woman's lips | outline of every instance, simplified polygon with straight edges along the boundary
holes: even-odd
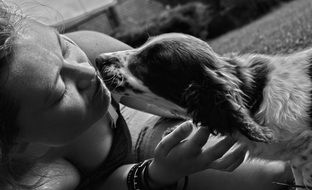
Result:
[[[100,97],[103,98],[104,94],[106,95],[104,96],[110,96],[110,92],[109,91],[105,85],[99,77],[100,76],[96,76],[96,78],[94,82],[94,90],[92,100],[95,101]]]

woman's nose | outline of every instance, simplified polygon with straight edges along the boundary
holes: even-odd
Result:
[[[66,61],[64,63],[61,71],[64,77],[68,78],[70,80],[74,80],[79,90],[82,90],[87,88],[92,84],[92,80],[94,80],[96,76],[96,72],[95,68],[88,63],[89,62],[83,63],[73,63]]]

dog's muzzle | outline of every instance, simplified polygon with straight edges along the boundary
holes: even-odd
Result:
[[[95,61],[96,66],[99,71],[100,74],[107,87],[112,91],[122,92],[125,90],[124,85],[125,77],[121,74],[120,69],[122,66],[121,62],[118,57],[111,55],[102,54],[96,58]]]

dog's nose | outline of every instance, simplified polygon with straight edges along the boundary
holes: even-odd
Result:
[[[97,57],[96,57],[95,61],[97,69],[98,68],[101,72],[102,70],[104,67],[104,66],[108,66],[113,64],[111,60],[110,56],[105,55],[101,55]]]
[[[115,57],[107,55],[101,55],[97,57],[96,56],[95,63],[97,68],[101,71],[104,67],[104,66],[108,66],[112,65],[117,66],[121,63],[119,63],[119,59]]]

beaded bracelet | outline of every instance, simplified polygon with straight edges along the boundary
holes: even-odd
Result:
[[[127,177],[127,186],[129,190],[152,190],[152,188],[150,186],[150,182],[153,182],[148,173],[148,168],[150,164],[153,161],[150,159],[139,163],[135,164],[130,170]],[[183,190],[186,190],[188,183],[188,176],[185,176],[184,184],[183,186]],[[177,183],[174,184],[169,186],[163,189],[177,189]]]
[[[127,177],[127,186],[129,190],[135,190],[137,189],[136,186],[137,181],[136,183],[135,181],[135,174],[137,170],[137,169],[141,163],[137,163],[139,164],[135,164],[130,170]]]

